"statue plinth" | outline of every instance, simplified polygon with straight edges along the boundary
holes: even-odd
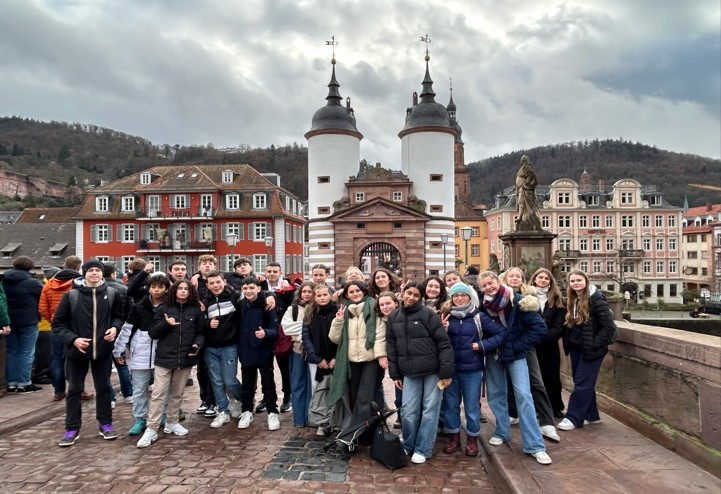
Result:
[[[557,235],[544,230],[531,230],[527,231],[515,231],[499,236],[504,245],[503,269],[506,270],[511,267],[518,267],[522,269],[527,279],[539,268],[552,269],[552,242]]]

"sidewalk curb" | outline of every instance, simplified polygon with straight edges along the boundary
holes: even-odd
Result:
[[[508,443],[501,446],[492,446],[488,442],[492,434],[482,435],[481,446],[491,461],[500,478],[504,481],[509,492],[516,494],[534,494],[543,492],[531,474],[530,474]]]

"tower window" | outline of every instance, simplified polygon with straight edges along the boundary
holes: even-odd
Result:
[[[441,174],[431,174],[430,177],[430,181],[435,182],[439,182],[443,181],[443,175]]]
[[[319,207],[318,210],[318,214],[330,214],[330,208],[328,207]]]
[[[330,177],[328,176],[319,176],[318,179],[318,183],[330,183]]]
[[[442,213],[443,211],[443,205],[431,205],[430,208],[430,212],[435,213]]]

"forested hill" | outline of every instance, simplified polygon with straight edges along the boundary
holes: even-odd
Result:
[[[303,200],[307,200],[307,148],[297,143],[261,148],[240,145],[236,148],[217,149],[212,146],[184,146],[152,143],[146,139],[90,124],[59,122],[45,122],[19,117],[0,117],[0,167],[24,174],[35,175],[65,183],[97,183],[101,180],[113,180],[155,165],[186,163],[247,163],[262,172],[278,173],[281,177],[281,185]],[[521,150],[468,164],[472,182],[472,199],[492,206],[494,195],[514,184],[515,172],[524,153],[531,158],[541,184],[549,184],[555,180],[566,177],[578,181],[584,169],[588,171],[593,182],[603,179],[607,187],[622,178],[635,178],[644,185],[655,185],[673,205],[682,206],[686,194],[691,206],[721,202],[721,191],[688,187],[689,182],[721,186],[721,161],[697,156],[666,151],[642,144],[621,140],[596,140],[584,142],[559,144]]]
[[[607,188],[621,178],[634,178],[644,185],[654,185],[673,206],[683,206],[684,196],[688,196],[689,206],[699,206],[708,203],[721,203],[721,161],[689,154],[683,154],[662,150],[655,147],[623,140],[612,140],[608,139],[550,145],[517,151],[467,164],[472,182],[471,192],[473,201],[492,207],[494,195],[515,184],[515,172],[519,169],[522,155],[528,155],[533,164],[540,184],[547,185],[560,178],[571,178],[577,182],[585,169],[590,175],[592,184],[604,179]],[[719,186],[719,191],[690,187],[688,183],[695,183]]]

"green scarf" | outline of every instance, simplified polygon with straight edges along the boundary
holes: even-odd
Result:
[[[348,326],[350,317],[349,307],[345,308],[344,319],[341,337],[336,355],[336,363],[333,372],[333,377],[330,390],[326,399],[326,405],[332,406],[345,395],[348,387],[348,382],[351,376],[350,363],[348,358],[349,330]],[[376,316],[374,308],[375,303],[375,299],[367,295],[360,303],[364,303],[362,314],[366,327],[366,339],[365,348],[368,350],[374,346],[376,333]]]

